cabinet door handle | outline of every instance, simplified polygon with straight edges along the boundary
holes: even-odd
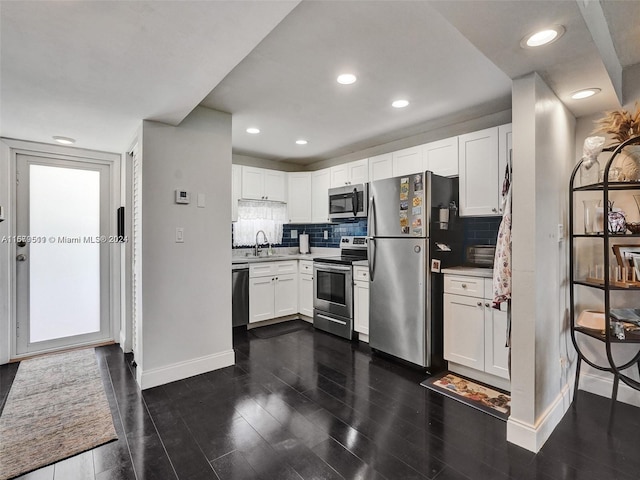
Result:
[[[482,302],[478,301],[477,304],[477,306],[481,307],[482,306]]]
[[[497,209],[496,208],[492,208],[492,212],[497,213]]]
[[[462,289],[463,288],[467,288],[467,284],[463,284],[465,283],[461,284]]]
[[[485,307],[489,308],[491,306],[490,303],[485,303]]]

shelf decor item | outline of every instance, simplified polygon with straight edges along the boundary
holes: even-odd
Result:
[[[635,104],[635,111],[631,112],[623,109],[606,112],[605,116],[595,122],[597,128],[591,133],[605,133],[611,135],[614,141],[613,146],[616,146],[632,138],[640,135],[640,105],[637,101]],[[628,145],[619,153],[618,164],[622,177],[619,181],[639,181],[640,177],[640,146],[636,145]]]
[[[580,182],[582,186],[598,183],[599,179],[600,166],[597,157],[602,151],[605,142],[605,138],[600,136],[592,136],[585,139],[583,146],[583,152],[582,163],[580,169]]]
[[[626,221],[624,212],[618,208],[613,208],[613,202],[610,200],[608,210],[608,229],[610,233],[615,234],[624,234],[626,231]]]

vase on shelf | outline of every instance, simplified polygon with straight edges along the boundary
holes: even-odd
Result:
[[[598,200],[583,200],[584,210],[584,229],[586,235],[597,235],[598,233],[602,233],[603,218],[603,211],[602,207],[599,207],[600,201]]]

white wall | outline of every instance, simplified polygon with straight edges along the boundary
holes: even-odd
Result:
[[[231,212],[231,115],[198,106],[178,127],[147,121],[143,122],[142,141],[142,282],[143,316],[139,330],[142,341],[142,358],[138,358],[138,381],[143,389],[233,364],[231,312],[231,283],[229,266],[231,262],[230,236]],[[185,189],[191,192],[191,203],[187,205],[174,204],[174,189]],[[184,227],[184,243],[175,243],[176,227]],[[206,208],[197,208],[197,193],[206,195]]]
[[[568,259],[565,239],[558,243],[558,224],[566,225],[569,173],[574,161],[575,120],[540,77],[534,73],[513,81],[513,135],[514,147],[513,218],[512,375],[512,409],[507,431],[508,440],[532,451],[538,451],[561,419],[570,404],[570,387],[572,379],[567,358],[573,355],[568,328]]]

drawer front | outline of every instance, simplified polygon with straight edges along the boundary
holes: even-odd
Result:
[[[300,261],[299,264],[299,273],[304,274],[308,274],[312,275],[313,273],[313,262],[311,261]]]
[[[296,274],[298,271],[298,264],[297,260],[295,261],[283,261],[274,263],[274,273],[277,275],[292,274]]]
[[[274,268],[274,264],[270,262],[264,262],[260,263],[250,264],[249,269],[249,274],[250,278],[260,277],[273,275],[275,272]]]
[[[451,275],[445,275],[444,284],[444,292],[449,293],[463,295],[480,298],[484,298],[485,289],[484,280],[486,279],[479,277],[475,277]]]
[[[353,268],[354,274],[354,281],[364,281],[368,282],[369,280],[369,271],[368,267],[361,266],[357,266]]]

